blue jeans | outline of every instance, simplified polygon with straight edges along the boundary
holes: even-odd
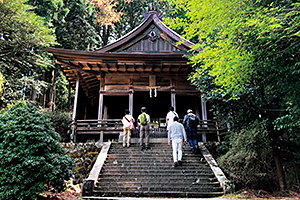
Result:
[[[191,148],[194,149],[194,146],[197,150],[198,148],[197,133],[197,129],[195,128],[188,127],[186,131],[187,133],[188,140]]]

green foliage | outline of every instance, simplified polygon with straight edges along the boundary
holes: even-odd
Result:
[[[56,98],[55,102],[56,102],[55,106],[61,110],[63,111],[67,111],[69,110],[69,92],[71,96],[70,97],[71,98],[75,96],[75,91],[71,89],[70,83],[68,81],[66,77],[60,69],[56,80]],[[70,90],[72,91],[69,91]]]
[[[274,2],[269,4],[255,3],[251,1],[232,1],[206,0],[202,1],[198,0],[187,1],[183,0],[174,0],[179,10],[186,10],[186,16],[172,19],[170,25],[183,28],[185,32],[183,36],[189,39],[194,38],[198,38],[197,44],[192,48],[203,50],[197,54],[194,54],[190,59],[197,68],[197,72],[194,73],[193,80],[197,79],[198,75],[201,75],[209,69],[209,74],[214,78],[213,82],[218,86],[214,91],[219,91],[225,95],[230,91],[232,96],[237,96],[242,92],[246,91],[245,85],[256,84],[253,80],[261,78],[263,70],[274,69],[274,64],[283,66],[283,63],[288,66],[292,66],[295,64],[284,62],[290,59],[295,62],[300,54],[295,47],[299,45],[299,37],[297,35],[299,28],[295,20],[299,18],[299,12],[297,12],[299,4],[288,1]],[[282,53],[289,52],[288,57]],[[275,53],[280,51],[280,55]]]
[[[238,132],[231,132],[231,147],[229,151],[223,156],[218,159],[218,162],[222,168],[226,169],[226,171],[236,179],[240,181],[239,188],[243,185],[252,188],[262,188],[261,183],[267,183],[270,181],[274,182],[274,168],[271,163],[274,163],[272,153],[272,148],[270,148],[271,141],[269,139],[269,134],[266,127],[266,121],[259,122],[255,121],[254,123],[249,125],[249,127],[242,129]]]
[[[2,199],[33,199],[45,190],[47,186],[52,186],[57,189],[63,189],[64,184],[64,180],[68,180],[72,174],[72,166],[74,162],[61,147],[59,142],[60,136],[54,131],[53,126],[49,117],[39,112],[37,108],[32,105],[21,102],[2,112],[0,116],[0,195]]]
[[[72,121],[71,117],[71,113],[62,112],[58,111],[54,111],[56,112],[48,112],[48,114],[51,119],[51,120],[53,123],[54,128],[57,133],[59,133],[61,140],[61,142],[70,142],[70,128],[69,126]]]
[[[95,29],[96,15],[93,5],[89,3],[89,0],[64,0],[64,5],[68,8],[69,12],[65,16],[63,21],[59,20],[53,23],[56,28],[55,35],[56,33],[57,40],[60,44],[62,48],[68,49],[85,50],[94,50],[98,41],[97,40],[98,37]]]
[[[299,139],[300,131],[299,127],[300,99],[299,89],[300,85],[299,72],[300,48],[299,25],[300,14],[299,10],[300,6],[299,1],[256,1],[184,0],[173,0],[175,12],[178,10],[186,15],[179,15],[174,19],[167,20],[171,26],[183,30],[183,36],[194,41],[193,50],[200,50],[188,56],[196,71],[190,75],[191,82],[198,87],[204,97],[211,105],[216,118],[220,119],[229,126],[228,128],[234,133],[244,133],[242,134],[233,134],[229,141],[219,148],[223,152],[230,148],[224,159],[228,158],[224,170],[228,168],[233,175],[241,179],[247,184],[246,177],[250,177],[249,183],[261,180],[252,175],[257,171],[244,172],[243,164],[247,166],[253,163],[253,155],[245,156],[248,150],[234,146],[239,137],[244,138],[252,137],[254,131],[259,131],[255,126],[248,127],[249,124],[254,124],[263,119],[265,123],[265,140],[260,140],[267,149],[280,149],[282,162],[285,167],[288,163],[299,161]],[[266,169],[263,162],[257,162],[256,168],[262,167]],[[253,151],[256,152],[256,147],[250,145]],[[273,169],[277,167],[269,165]],[[274,157],[270,153],[270,158]],[[273,187],[267,184],[263,185]]]
[[[55,44],[55,36],[52,34],[53,30],[44,25],[43,19],[35,14],[30,10],[34,7],[24,4],[26,0],[10,0],[8,1],[4,0],[0,5],[0,72],[3,76],[3,83],[2,90],[0,90],[0,109],[4,107],[12,100],[17,100],[22,99],[27,91],[23,91],[29,82],[34,82],[36,79],[35,75],[39,70],[48,68],[53,66],[53,62],[50,61],[43,47],[53,44]],[[34,84],[39,86],[39,83]]]
[[[106,45],[110,40],[113,41],[118,39],[126,34],[138,26],[138,25],[143,19],[144,18],[143,13],[148,10],[149,6],[150,6],[154,5],[158,10],[164,12],[166,15],[169,10],[169,2],[164,0],[157,2],[149,0],[118,0],[115,8],[118,12],[122,13],[121,17],[119,21],[113,23],[113,26],[107,27],[100,26],[96,27],[98,31],[99,29],[101,40],[101,46]]]
[[[64,6],[64,1],[62,0],[50,0],[46,1],[42,0],[28,0],[27,3],[34,6],[34,9],[33,9],[36,14],[42,17],[44,17],[45,20],[50,27],[53,27],[56,22],[59,21],[64,21],[64,17],[69,13],[69,8]]]
[[[44,18],[47,25],[55,30],[54,32],[56,36],[58,44],[55,46],[66,49],[87,50],[94,50],[96,47],[98,35],[95,29],[96,23],[96,12],[94,7],[89,0],[28,0],[27,4],[35,6],[33,11]],[[53,111],[57,109],[68,111],[71,103],[70,99],[73,92],[66,78],[60,69],[59,65],[55,65],[51,70],[46,70],[37,74],[41,81],[44,76],[48,86],[39,94],[44,95],[45,101],[45,106],[51,105]],[[52,56],[52,63],[55,63],[55,60]],[[53,75],[52,70],[56,72]]]

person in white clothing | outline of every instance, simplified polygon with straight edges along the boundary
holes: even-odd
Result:
[[[167,130],[169,130],[169,127],[173,124],[174,120],[173,120],[175,116],[179,118],[178,114],[174,111],[174,107],[170,106],[172,107],[169,107],[169,112],[167,114],[166,118]]]
[[[127,108],[125,111],[125,115],[122,119],[123,127],[123,147],[126,147],[126,141],[127,143],[127,147],[130,147],[131,132],[130,127],[130,121],[134,122],[134,118],[130,115],[130,112]],[[126,140],[127,137],[127,142]]]
[[[168,134],[168,144],[170,145],[172,144],[174,167],[178,167],[176,166],[181,165],[182,157],[182,145],[184,141],[184,144],[187,144],[187,138],[184,126],[180,123],[178,121],[178,117],[176,117],[175,115],[173,124],[170,126]],[[172,143],[171,142],[172,140]]]

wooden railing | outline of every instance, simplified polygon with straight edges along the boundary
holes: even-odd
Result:
[[[118,134],[123,131],[123,127],[121,119],[109,119],[97,120],[92,119],[88,120],[78,120],[74,123],[72,123],[72,134],[71,138],[76,142],[76,136],[78,135],[99,134],[103,141],[103,134]],[[206,134],[212,134],[217,137],[218,141],[221,141],[221,137],[227,133],[227,129],[225,125],[218,122],[214,120],[200,120],[200,125],[198,125],[198,134],[202,134],[202,141],[206,140]],[[165,118],[160,118],[156,119],[151,119],[150,127],[150,131],[154,137],[157,135],[162,135],[166,136],[167,135]]]

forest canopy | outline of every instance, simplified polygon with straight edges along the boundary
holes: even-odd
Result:
[[[188,56],[196,71],[190,75],[190,80],[203,93],[203,97],[213,106],[213,110],[216,119],[220,119],[227,123],[229,129],[228,140],[218,149],[227,155],[220,158],[221,165],[234,177],[240,177],[243,183],[251,187],[267,187],[284,189],[285,173],[299,164],[300,159],[299,144],[299,132],[300,94],[298,90],[300,83],[299,73],[300,43],[300,5],[298,1],[281,1],[189,0],[173,0],[174,9],[172,13],[175,18],[168,18],[167,21],[171,27],[182,31],[182,36],[194,42],[193,49],[200,51]],[[264,184],[272,181],[275,173],[279,182],[277,186],[270,184]],[[260,143],[267,149],[257,148]],[[259,132],[265,137],[256,137]],[[257,174],[266,174],[262,178]],[[294,161],[291,167],[290,160]],[[283,173],[283,164],[286,170]],[[245,169],[245,165],[251,168]]]

